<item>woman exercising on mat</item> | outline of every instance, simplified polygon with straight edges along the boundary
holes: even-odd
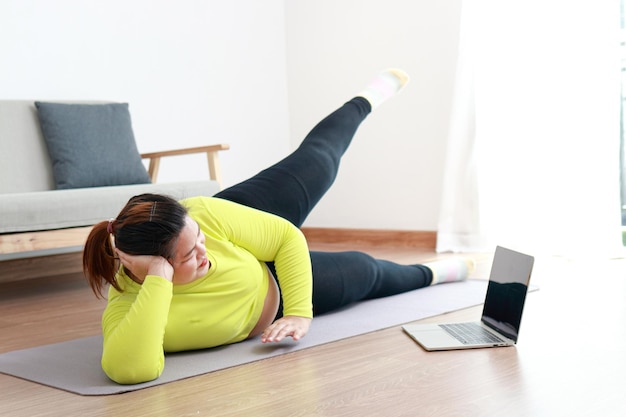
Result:
[[[83,257],[84,270],[94,292],[99,296],[108,284],[108,301],[102,320],[104,341],[101,367],[111,379],[122,384],[140,383],[158,378],[164,367],[164,352],[200,349],[230,344],[258,336],[262,343],[278,342],[287,337],[298,340],[306,335],[313,317],[358,301],[392,295],[443,282],[466,279],[473,262],[461,258],[418,265],[401,265],[357,252],[311,252],[299,228],[309,213],[333,183],[342,157],[360,124],[371,111],[399,91],[409,80],[405,72],[393,69],[379,73],[362,92],[318,123],[294,152],[278,163],[243,182],[228,188],[211,197],[194,197],[179,201],[163,195],[145,194],[131,198],[115,219],[96,224],[87,239]]]

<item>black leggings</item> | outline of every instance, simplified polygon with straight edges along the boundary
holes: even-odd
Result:
[[[307,216],[333,183],[337,174],[341,158],[349,146],[358,127],[371,111],[369,102],[357,96],[332,113],[315,126],[296,150],[284,159],[247,180],[221,191],[214,196],[278,215],[288,220],[298,227],[302,226]],[[432,282],[432,274],[429,268],[421,265],[400,265],[389,261],[379,260],[360,252],[325,252],[311,251],[313,279],[313,304],[315,316],[340,308],[357,301],[396,294],[427,286]],[[269,267],[275,272],[272,263]]]

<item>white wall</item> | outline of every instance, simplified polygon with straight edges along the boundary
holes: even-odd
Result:
[[[0,5],[0,99],[104,99],[129,102],[138,148],[144,152],[222,142],[230,143],[231,148],[222,158],[225,185],[233,184],[260,170],[278,155],[284,155],[289,149],[283,0],[192,1],[146,0],[1,0]],[[160,181],[207,178],[205,156],[198,155],[162,161]]]
[[[294,148],[318,119],[359,92],[374,74],[387,67],[401,67],[411,74],[412,80],[401,94],[375,111],[362,125],[349,151],[344,158],[342,168],[334,186],[308,219],[306,226],[411,230],[436,230],[440,204],[446,141],[457,52],[461,1],[413,0],[316,0],[316,1],[286,1],[288,84],[292,141]]]
[[[0,5],[0,99],[104,99],[129,102],[139,149],[144,152],[222,142],[230,143],[232,149],[222,155],[225,186],[235,184],[285,155],[320,118],[358,92],[376,72],[389,66],[401,66],[413,76],[409,87],[397,98],[383,106],[365,122],[343,164],[335,186],[310,217],[307,226],[421,230],[435,230],[440,202],[444,154],[455,60],[461,0],[325,0],[309,1],[285,0],[183,0],[176,2],[165,0],[1,0]],[[160,181],[205,178],[204,157],[196,155],[162,162]]]

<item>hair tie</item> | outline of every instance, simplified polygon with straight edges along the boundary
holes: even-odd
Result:
[[[157,201],[154,201],[152,206],[151,209],[149,217],[149,222],[152,222],[154,214],[156,209]]]
[[[114,219],[110,219],[107,226],[107,232],[110,234],[114,233],[113,232],[113,223]]]

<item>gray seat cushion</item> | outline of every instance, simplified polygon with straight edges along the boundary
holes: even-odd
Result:
[[[0,199],[0,233],[23,232],[49,230],[93,225],[101,221],[116,217],[130,197],[144,193],[161,193],[180,199],[200,195],[211,196],[219,191],[219,184],[213,180],[188,182],[155,184],[147,184],[46,191],[22,193],[3,194]]]

